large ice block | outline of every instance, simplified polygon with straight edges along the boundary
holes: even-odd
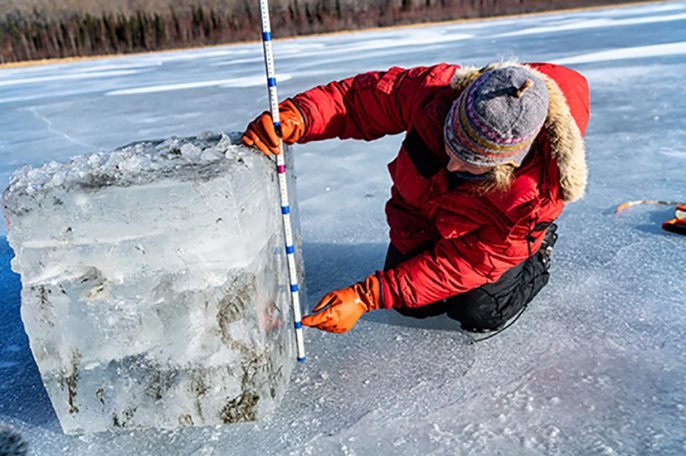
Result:
[[[211,425],[264,418],[273,411],[283,397],[296,356],[285,250],[275,164],[260,153],[232,143],[231,135],[204,135],[200,137],[136,143],[108,153],[76,157],[66,164],[53,163],[16,172],[2,197],[9,242],[15,253],[11,267],[22,276],[21,314],[39,370],[62,427],[66,433],[154,427],[163,428]],[[299,245],[298,214],[291,180],[291,213],[296,241]],[[299,274],[302,282],[302,259],[298,256]]]

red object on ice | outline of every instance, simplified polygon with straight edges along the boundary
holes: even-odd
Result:
[[[676,206],[675,214],[675,218],[665,222],[662,224],[662,228],[667,231],[679,234],[686,235],[686,203]]]

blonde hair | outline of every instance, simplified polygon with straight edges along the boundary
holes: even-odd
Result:
[[[515,173],[518,167],[513,163],[509,162],[507,163],[497,165],[490,170],[476,188],[476,192],[479,194],[485,194],[493,191],[498,192],[505,192],[509,189],[515,177]],[[539,153],[538,143],[535,141],[523,162]]]
[[[493,191],[502,192],[509,190],[513,180],[516,168],[515,164],[509,163],[497,165],[490,170],[485,177],[479,184],[476,189],[479,194],[485,194]]]

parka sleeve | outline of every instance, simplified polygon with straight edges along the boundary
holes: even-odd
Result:
[[[437,67],[446,65],[442,64],[435,67],[418,67],[407,70],[397,67],[384,71],[369,72],[314,88],[297,95],[293,99],[305,118],[306,132],[300,143],[333,138],[373,140],[389,134],[396,134],[407,130],[413,115],[423,95],[422,88],[441,81],[434,81],[433,75]]]
[[[513,246],[513,241],[498,243],[482,241],[480,231],[457,238],[439,240],[432,249],[418,255],[394,268],[381,272],[385,308],[411,308],[424,306],[496,281],[508,270],[522,262],[528,257],[529,248],[536,250],[540,245],[540,240],[528,246],[525,239],[516,241],[517,245]],[[513,247],[524,254],[513,256]]]

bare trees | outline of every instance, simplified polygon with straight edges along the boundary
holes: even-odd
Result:
[[[36,12],[28,15],[11,13],[0,19],[0,54],[6,62],[59,57],[125,53],[210,44],[260,38],[255,32],[260,27],[242,15],[231,12],[211,9],[199,5],[180,12],[172,8],[165,11],[148,11],[138,10],[130,14],[106,12],[99,15],[75,13],[56,19],[49,18],[45,13]]]
[[[51,0],[9,0],[7,6],[0,10],[0,62],[8,62],[48,58],[147,51],[259,39],[259,14],[255,0],[144,0],[63,0],[59,7]],[[600,2],[587,0],[434,0],[270,0],[273,26],[280,36],[288,36],[391,25],[537,11],[561,8],[623,2],[628,0],[607,0]]]

